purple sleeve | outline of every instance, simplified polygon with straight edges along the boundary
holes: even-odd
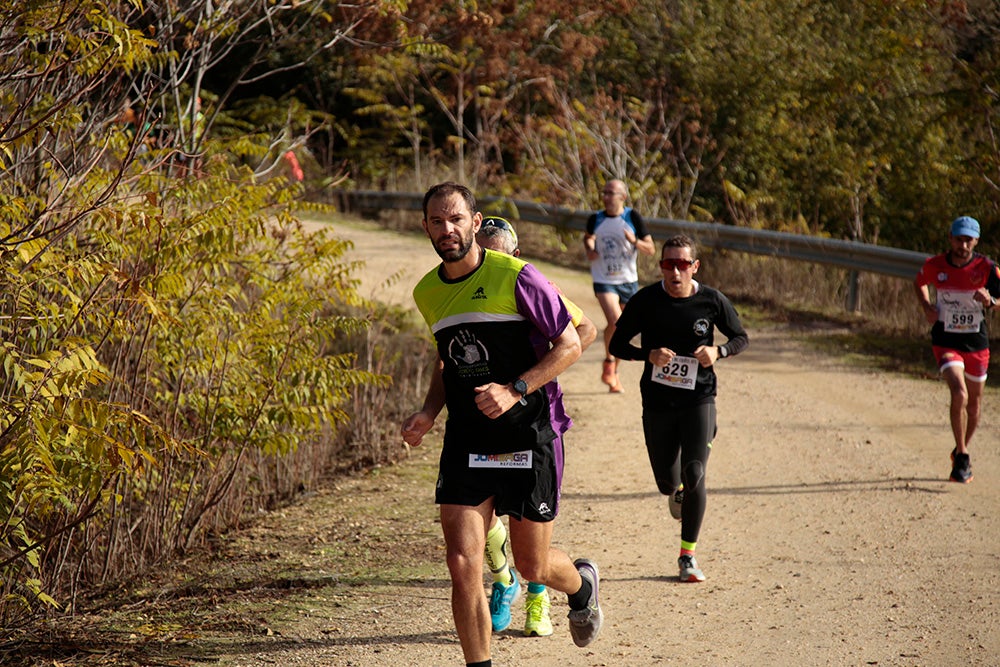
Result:
[[[518,312],[528,319],[547,341],[552,341],[562,333],[571,322],[571,317],[557,291],[547,278],[531,264],[526,264],[519,273],[515,288],[515,296]]]

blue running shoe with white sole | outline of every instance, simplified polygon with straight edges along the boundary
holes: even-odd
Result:
[[[494,582],[489,603],[493,631],[500,632],[508,628],[511,622],[511,605],[518,597],[521,591],[521,585],[515,570],[511,569],[512,584],[506,586],[499,582]]]

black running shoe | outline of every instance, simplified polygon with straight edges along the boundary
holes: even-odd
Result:
[[[950,480],[959,483],[968,483],[972,481],[973,477],[971,470],[971,463],[969,454],[958,454],[953,450],[951,457],[953,464],[952,470],[950,476]]]

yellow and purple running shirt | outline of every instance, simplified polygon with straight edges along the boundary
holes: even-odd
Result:
[[[541,273],[530,264],[502,253],[486,250],[482,262],[473,272],[455,280],[444,278],[439,266],[424,276],[412,291],[415,303],[433,333],[443,366],[443,376],[448,414],[446,430],[459,439],[470,452],[494,453],[524,449],[526,433],[537,433],[539,444],[565,432],[571,424],[562,407],[562,391],[555,379],[529,396],[529,406],[517,405],[499,418],[490,419],[481,413],[475,404],[475,388],[489,383],[508,384],[533,367],[571,322],[571,316],[557,291]],[[539,423],[543,406],[545,424]]]

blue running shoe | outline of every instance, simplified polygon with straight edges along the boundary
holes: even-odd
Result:
[[[511,569],[512,584],[506,586],[498,582],[494,582],[489,603],[493,631],[500,632],[508,628],[511,622],[511,605],[518,597],[521,591],[521,585],[515,570]]]

